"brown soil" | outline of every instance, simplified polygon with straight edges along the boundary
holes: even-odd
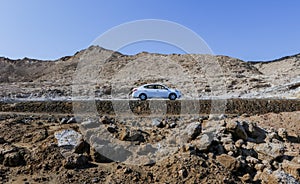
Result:
[[[68,117],[68,115],[60,115],[40,114],[30,115],[11,113],[2,113],[0,117],[0,142],[0,153],[4,150],[15,149],[22,150],[23,161],[17,160],[17,166],[8,166],[0,164],[0,180],[3,183],[209,183],[242,183],[241,173],[229,169],[225,167],[216,160],[212,153],[203,153],[191,154],[191,152],[182,149],[159,162],[147,165],[128,165],[116,162],[106,163],[100,163],[96,162],[92,152],[89,164],[81,168],[74,168],[70,169],[65,167],[65,158],[62,154],[60,149],[54,136],[54,132],[63,129],[73,129],[78,131],[78,124],[61,124],[60,121],[62,117]],[[283,127],[287,130],[288,134],[294,137],[300,137],[300,126],[299,111],[295,112],[285,112],[277,114],[271,113],[260,115],[250,116],[244,115],[240,117],[229,117],[221,121],[229,121],[238,119],[240,121],[244,120],[257,122],[260,127],[267,128],[271,127],[276,130]],[[288,152],[299,153],[299,142],[293,142],[290,143]]]

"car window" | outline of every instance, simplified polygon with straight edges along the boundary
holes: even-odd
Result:
[[[148,86],[144,86],[144,88],[149,89],[154,89],[154,85],[146,85]]]
[[[157,85],[157,89],[167,89],[165,87],[161,85]]]

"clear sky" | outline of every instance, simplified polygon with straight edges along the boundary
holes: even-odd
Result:
[[[238,0],[168,0],[70,0],[0,0],[0,56],[16,59],[26,57],[41,59],[55,59],[72,54],[87,47],[100,35],[111,28],[130,21],[145,19],[161,19],[176,22],[194,31],[206,41],[215,54],[226,55],[246,60],[269,60],[288,55],[300,53],[300,1],[296,0],[250,0],[246,1]],[[123,50],[129,55],[141,51],[157,52],[154,44],[149,44]],[[176,52],[176,49],[161,47],[161,53]]]

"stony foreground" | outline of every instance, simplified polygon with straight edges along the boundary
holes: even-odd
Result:
[[[273,113],[251,116],[244,114],[240,116],[217,116],[181,117],[177,116],[158,118],[119,119],[111,116],[102,116],[98,118],[83,118],[79,120],[74,118],[70,115],[59,114],[32,114],[2,113],[0,117],[0,182],[5,183],[300,183],[300,110],[295,112]],[[123,149],[124,157],[115,157],[102,150],[107,146],[102,139],[104,134],[119,144],[118,148],[111,148],[118,152]],[[157,153],[155,145],[161,142],[163,151],[165,155]],[[132,126],[134,121],[146,126]],[[132,144],[139,149],[132,151]],[[149,159],[140,159],[142,156]]]

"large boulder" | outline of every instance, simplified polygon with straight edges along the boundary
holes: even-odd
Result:
[[[206,151],[210,148],[209,147],[214,139],[214,136],[211,134],[203,134],[199,136],[201,137],[200,138],[194,141],[194,143],[199,150],[202,151]]]
[[[264,142],[264,141],[266,137],[266,131],[263,129],[257,126],[258,125],[254,122],[250,122],[248,123],[244,121],[243,124],[243,126],[248,136],[248,141],[254,142],[256,143],[260,143]]]
[[[258,154],[258,159],[263,160],[271,160],[284,155],[285,149],[284,145],[280,143],[276,143],[266,142],[268,143],[263,143],[257,144],[253,147],[254,149]]]
[[[201,131],[201,123],[199,122],[193,122],[189,124],[188,124],[185,130],[184,129],[184,134],[187,134],[188,138],[188,140],[193,140],[198,136],[200,135]]]
[[[68,157],[74,153],[76,154],[80,154],[87,153],[89,156],[90,152],[90,146],[87,142],[83,140],[83,138],[81,134],[75,131],[70,129],[65,129],[67,130],[63,130],[56,132],[55,133],[55,137],[57,140],[59,148],[60,146],[60,151],[63,156]]]
[[[74,147],[80,143],[82,139],[82,135],[74,130],[70,129],[65,129],[67,130],[63,130],[56,132],[55,133],[55,138],[57,139],[58,145],[59,146]]]
[[[201,133],[196,140],[193,141],[194,145],[201,151],[208,151],[214,141],[216,143],[218,144],[214,145],[215,149],[214,149],[218,154],[222,154],[224,152],[223,147],[218,143],[220,142],[219,138],[221,139],[228,136],[232,143],[231,134],[224,134],[224,130],[225,130],[221,123],[214,121],[206,121],[202,123],[202,129]]]
[[[247,140],[248,138],[248,136],[244,128],[240,123],[241,122],[235,121],[233,122],[227,122],[226,126],[226,130],[231,133],[232,133],[233,137],[237,140],[240,139]]]

